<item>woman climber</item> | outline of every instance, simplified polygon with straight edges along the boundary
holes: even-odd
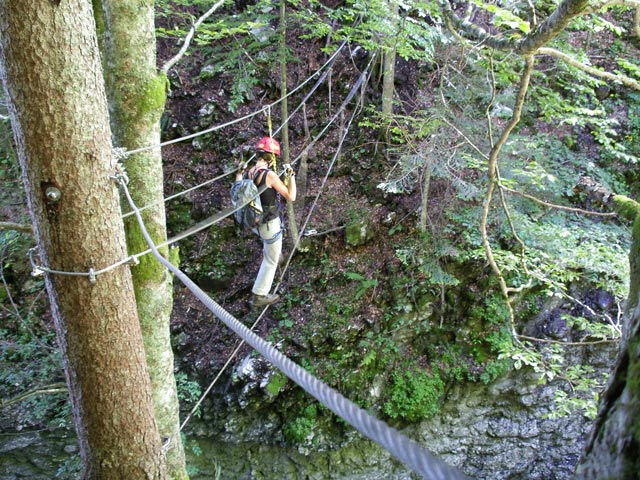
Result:
[[[245,168],[242,164],[236,174],[236,182],[245,178],[252,179],[259,190],[266,185],[266,189],[260,194],[260,200],[265,213],[263,222],[258,226],[258,232],[263,244],[263,259],[252,289],[251,305],[255,308],[272,304],[279,299],[279,295],[270,293],[282,248],[282,237],[283,227],[281,219],[280,202],[280,197],[293,202],[296,198],[296,186],[294,173],[290,165],[285,165],[285,174],[288,179],[287,185],[280,179],[274,170],[276,162],[276,156],[280,156],[280,145],[276,140],[270,137],[262,137],[256,145],[257,155],[254,165],[245,172]]]

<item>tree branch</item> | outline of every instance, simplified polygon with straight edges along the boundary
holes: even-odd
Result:
[[[509,39],[491,34],[482,28],[458,17],[453,11],[448,1],[444,0],[442,4],[446,18],[451,22],[450,27],[454,26],[463,32],[465,36],[479,41],[492,48],[503,50],[511,50],[520,55],[530,55],[557,36],[573,18],[583,13],[588,5],[588,0],[563,0],[545,21],[538,25],[534,31],[519,39]]]
[[[491,246],[488,239],[487,228],[487,222],[492,199],[492,195],[495,188],[498,184],[498,158],[501,148],[507,140],[511,132],[519,121],[525,97],[528,90],[530,80],[533,70],[533,55],[527,55],[525,58],[525,63],[520,82],[520,87],[517,94],[512,116],[509,122],[505,127],[500,137],[497,142],[492,148],[489,156],[488,169],[488,173],[489,179],[487,191],[483,204],[482,214],[480,221],[480,230],[482,242],[486,257],[492,269],[498,278],[499,284],[507,305],[513,336],[517,339],[517,334],[515,328],[515,315],[509,297],[509,289],[502,273],[494,258]]]
[[[555,209],[567,211],[587,215],[591,215],[607,217],[614,217],[618,214],[614,212],[598,212],[581,209],[573,207],[569,207],[561,205],[554,204],[544,201],[533,196],[510,188],[500,184],[499,187],[507,192],[515,194],[531,200],[539,204]]]
[[[48,385],[40,389],[36,389],[25,392],[7,400],[3,400],[0,405],[0,409],[4,408],[10,405],[23,401],[32,396],[41,394],[45,394],[62,393],[67,391],[66,384],[61,382]]]
[[[224,2],[224,0],[220,0],[215,4],[194,23],[184,40],[182,47],[177,54],[163,65],[161,72],[166,75],[171,68],[183,57],[191,42],[194,36],[196,31],[204,21],[220,7]]]
[[[31,234],[33,231],[31,226],[26,224],[20,224],[12,222],[0,222],[0,230],[13,230]]]
[[[593,76],[621,83],[629,87],[640,91],[640,82],[623,75],[618,75],[608,72],[599,70],[593,67],[584,64],[564,53],[556,49],[545,47],[537,49],[537,54],[548,55],[558,58],[571,65]]]

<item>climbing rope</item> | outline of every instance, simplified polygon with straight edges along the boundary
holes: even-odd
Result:
[[[278,104],[299,90],[314,78],[320,74],[320,71],[330,65],[346,44],[344,41],[336,50],[326,62],[302,82],[294,89],[285,96],[258,110],[237,119],[191,134],[178,138],[167,141],[130,150],[124,150],[123,154],[127,157],[134,154],[166,146],[195,138],[216,131],[252,118],[258,114],[265,113]]]
[[[287,376],[326,407],[351,425],[369,439],[373,440],[424,478],[448,480],[468,478],[461,473],[433,456],[416,442],[385,423],[377,419],[316,378],[245,326],[206,294],[189,277],[163,257],[155,246],[131,197],[124,177],[118,177],[118,182],[135,216],[142,233],[155,258],[170,271],[217,317],[228,327]]]

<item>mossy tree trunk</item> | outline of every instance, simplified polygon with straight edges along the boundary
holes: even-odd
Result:
[[[105,64],[105,75],[114,141],[114,145],[131,150],[160,143],[160,119],[166,99],[166,76],[156,73],[156,45],[154,23],[154,2],[150,0],[132,2],[128,0],[101,0],[102,10],[95,15],[102,20],[104,27],[103,44]],[[136,299],[153,393],[154,404],[160,435],[170,440],[166,460],[168,476],[173,479],[187,479],[184,452],[179,430],[179,406],[174,371],[174,359],[171,347],[169,325],[173,302],[171,277],[165,268],[150,255],[140,257],[140,264],[132,268]],[[124,162],[129,179],[129,188],[133,199],[138,206],[155,205],[143,211],[143,218],[147,229],[156,244],[164,242],[167,238],[165,212],[163,201],[163,176],[161,152],[159,147],[129,156]],[[125,221],[128,250],[132,254],[147,250],[147,245],[133,216]],[[162,251],[166,258],[169,253],[165,247]]]
[[[50,269],[67,272],[87,272],[111,266],[127,257],[124,232],[120,215],[118,188],[111,177],[115,172],[105,92],[91,4],[77,0],[35,0],[27,2],[0,0],[0,77],[4,83],[24,186],[37,243],[39,262]],[[154,417],[151,390],[129,266],[121,265],[96,277],[94,283],[85,275],[44,274],[64,366],[83,467],[82,479],[165,479],[159,436]]]

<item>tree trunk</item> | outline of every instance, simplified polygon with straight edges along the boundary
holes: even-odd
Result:
[[[614,210],[624,218],[633,222],[632,231],[632,243],[629,256],[630,266],[630,290],[625,309],[625,331],[616,364],[600,399],[598,413],[577,470],[576,478],[600,480],[610,479],[623,480],[637,479],[640,471],[640,402],[640,304],[639,299],[640,271],[640,203],[621,195],[611,195]]]
[[[385,46],[383,58],[383,80],[382,103],[382,112],[383,116],[391,116],[393,109],[394,86],[396,51],[396,33],[394,28],[394,32],[388,33],[385,39]],[[398,19],[399,5],[395,0],[389,0],[390,16],[388,19],[390,25],[398,26]],[[385,131],[385,139],[387,134]]]
[[[7,94],[18,157],[37,243],[39,262],[48,268],[66,272],[87,272],[113,265],[127,256],[118,199],[118,190],[111,176],[115,173],[104,88],[91,4],[77,0],[56,1],[38,0],[23,2],[0,0],[0,74]],[[89,277],[49,273],[45,278],[64,366],[83,466],[83,479],[164,479],[160,440],[154,418],[151,392],[129,267],[122,265],[96,277],[93,283]]]
[[[286,66],[287,62],[286,35],[286,0],[280,0],[280,17],[279,21],[280,37],[280,73],[281,95],[282,100],[281,105],[281,115],[284,123],[282,130],[283,159],[284,163],[290,163],[290,158],[288,130],[288,124],[287,120],[288,116],[287,87],[287,70]],[[287,211],[289,222],[289,232],[292,242],[295,244],[298,237],[298,228],[295,213],[294,202],[287,202]]]
[[[105,73],[114,144],[130,150],[160,143],[160,120],[166,97],[166,76],[157,74],[153,1],[103,0],[101,16],[105,26],[104,45]],[[187,479],[184,452],[180,436],[179,404],[174,373],[174,359],[170,341],[170,316],[172,309],[172,276],[150,254],[140,258],[140,264],[132,268],[137,307],[144,340],[147,363],[151,380],[154,405],[160,436],[170,440],[166,458],[166,465],[169,479]],[[129,187],[133,200],[140,206],[155,204],[152,208],[145,209],[142,214],[147,229],[156,244],[164,242],[167,238],[165,212],[163,201],[163,176],[161,150],[156,148],[129,156],[124,162],[129,179]],[[134,218],[130,216],[125,222],[128,249],[131,254],[147,250],[147,245]],[[165,248],[161,252],[167,257],[169,249]]]

